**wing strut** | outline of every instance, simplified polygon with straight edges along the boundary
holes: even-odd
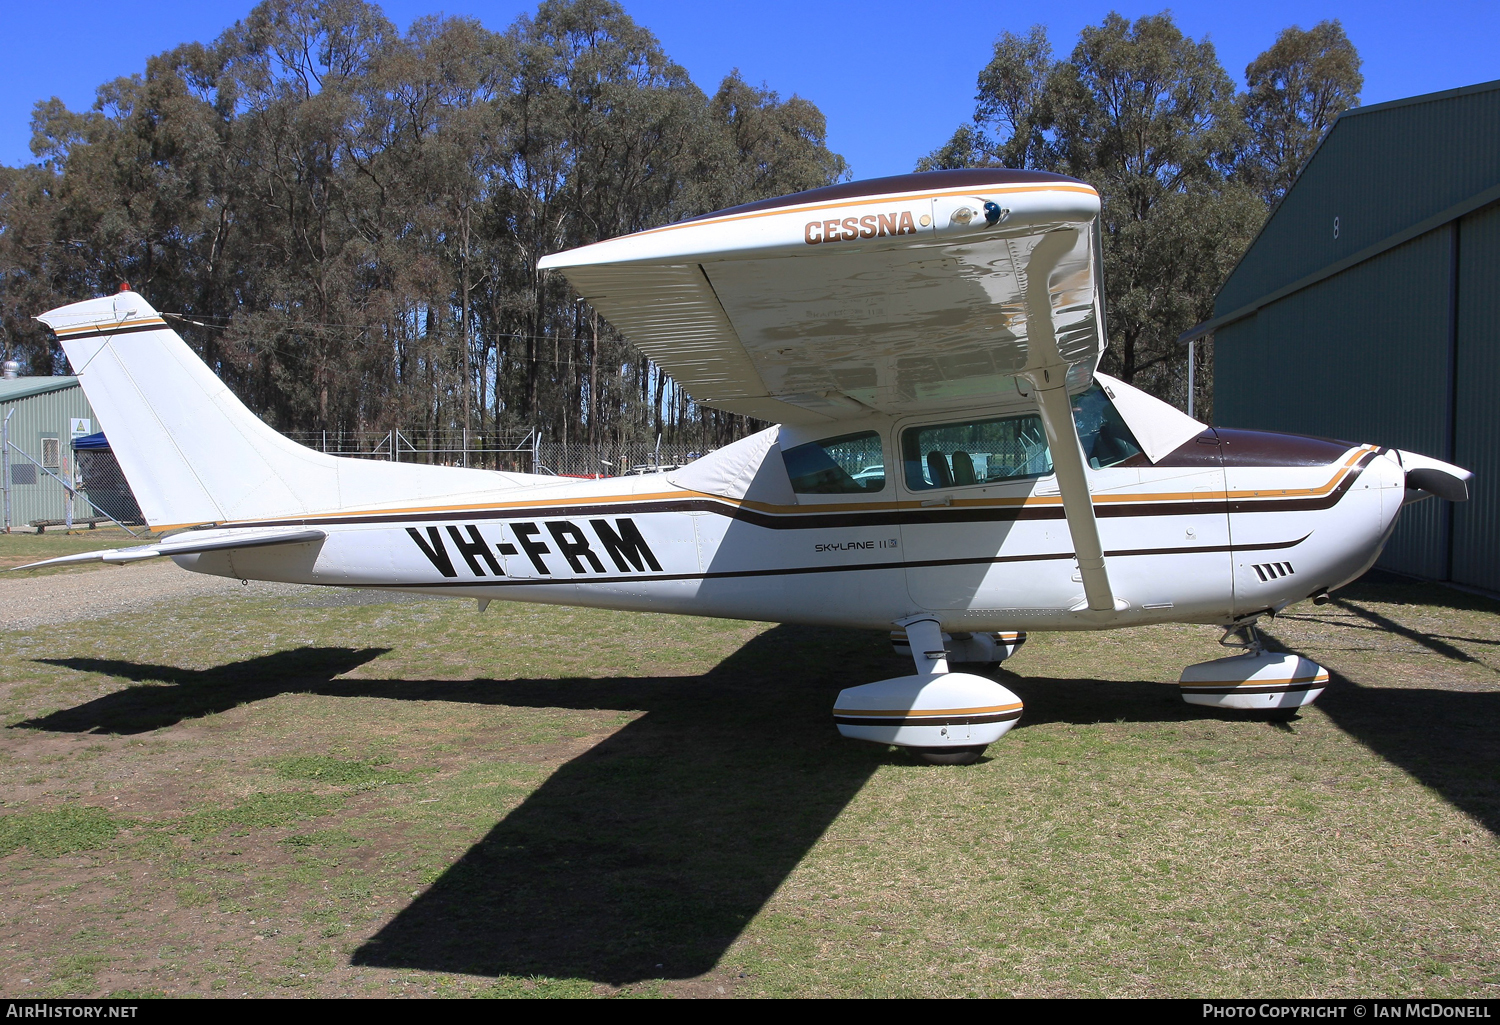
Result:
[[[1053,324],[1050,277],[1059,260],[1075,246],[1077,231],[1061,230],[1048,233],[1033,251],[1026,270],[1026,300],[1029,359],[1023,376],[1031,382],[1044,426],[1068,526],[1076,553],[1089,611],[1116,611],[1116,602],[1111,589],[1067,385],[1068,363],[1060,356]]]

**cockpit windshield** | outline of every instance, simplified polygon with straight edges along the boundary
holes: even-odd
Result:
[[[1096,382],[1086,391],[1074,397],[1072,402],[1074,418],[1082,449],[1090,466],[1097,469],[1120,465],[1142,454],[1142,449],[1131,431],[1101,386]]]

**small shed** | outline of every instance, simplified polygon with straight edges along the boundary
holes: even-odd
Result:
[[[76,466],[71,445],[73,439],[96,433],[97,420],[77,380],[74,376],[0,378],[0,418],[6,443],[0,465],[4,469],[5,527],[65,520],[67,513],[67,489],[62,482],[75,480]],[[79,498],[73,502],[73,522],[87,521],[100,515],[86,500]]]

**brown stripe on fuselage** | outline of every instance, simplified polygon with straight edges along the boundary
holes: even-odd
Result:
[[[772,530],[795,530],[902,525],[1061,520],[1066,517],[1059,498],[1019,499],[1005,504],[957,501],[948,507],[922,507],[914,504],[872,503],[876,508],[838,507],[816,512],[802,506],[797,512],[769,512],[761,510],[788,508],[769,506],[754,509],[753,504],[682,491],[682,496],[642,501],[636,496],[621,496],[619,500],[597,499],[576,504],[527,504],[340,514],[213,525],[238,527],[429,522],[456,520],[476,521],[532,517],[575,518],[587,516],[679,512],[710,512]],[[1189,515],[1226,507],[1231,512],[1317,511],[1335,506],[1377,453],[1373,448],[1351,454],[1349,462],[1328,482],[1316,488],[1276,489],[1280,494],[1262,496],[1258,491],[1220,493],[1204,499],[1162,501],[1167,495],[1109,496],[1095,500],[1095,513],[1099,518]]]
[[[1019,555],[1005,555],[928,560],[841,564],[683,573],[641,573],[629,575],[617,575],[480,578],[473,580],[448,580],[419,583],[408,582],[331,585],[374,588],[508,586],[528,586],[588,583],[606,584],[649,581],[712,580],[814,574],[1005,564],[1047,561],[1072,560],[1076,554],[1071,551]],[[1110,550],[1103,553],[1110,558],[1144,557],[1157,555],[1250,552],[1287,549],[1299,545],[1312,535],[1308,534],[1294,540],[1237,546],[1229,545],[1181,547],[1149,549]]]

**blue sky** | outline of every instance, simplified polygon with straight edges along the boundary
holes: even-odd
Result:
[[[1034,5],[952,0],[934,5],[875,0],[847,2],[626,0],[625,7],[708,92],[735,66],[750,82],[764,82],[785,95],[796,93],[815,101],[829,117],[830,145],[848,159],[857,178],[903,173],[971,114],[975,79],[997,35],[1043,22],[1060,54],[1070,49],[1082,25],[1097,23],[1112,8],[1131,18],[1163,10],[1163,3],[1099,3],[1056,0]],[[1500,78],[1500,3],[1261,2],[1179,3],[1170,6],[1184,32],[1213,40],[1225,68],[1243,85],[1243,68],[1286,26],[1339,17],[1364,59],[1366,104]],[[88,0],[0,0],[6,45],[0,65],[0,164],[30,163],[29,118],[35,101],[56,95],[76,109],[90,106],[97,85],[114,77],[142,71],[146,57],[188,40],[208,41],[251,9],[251,2],[155,0],[134,4]],[[476,17],[492,29],[502,29],[535,5],[498,0],[393,0],[381,6],[404,29],[414,18],[435,12]]]

